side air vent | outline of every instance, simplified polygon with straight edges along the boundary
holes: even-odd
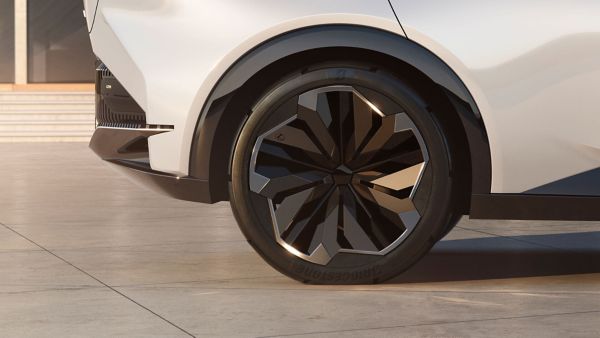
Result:
[[[96,84],[96,122],[98,127],[125,128],[144,128],[146,125],[146,118],[145,113],[114,76],[110,70],[102,63],[97,67]]]

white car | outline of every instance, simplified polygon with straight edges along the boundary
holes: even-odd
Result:
[[[587,0],[529,1],[423,0],[313,0],[291,1],[259,0],[85,0],[91,42],[99,61],[97,81],[97,127],[90,146],[101,158],[126,169],[131,176],[175,198],[206,203],[230,201],[241,230],[258,253],[277,270],[300,281],[314,283],[374,283],[384,281],[409,268],[455,225],[462,215],[469,214],[470,218],[600,220],[600,2]]]

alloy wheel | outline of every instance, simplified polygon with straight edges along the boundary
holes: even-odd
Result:
[[[259,136],[253,149],[249,175],[250,191],[267,199],[275,237],[278,243],[291,253],[309,262],[325,265],[336,255],[344,252],[369,255],[385,255],[403,242],[418,225],[421,215],[413,200],[423,178],[423,173],[430,160],[421,134],[403,107],[373,91],[362,87],[344,86],[327,86],[308,91],[298,96],[291,117]],[[370,97],[384,98],[376,101],[386,103],[377,107]]]

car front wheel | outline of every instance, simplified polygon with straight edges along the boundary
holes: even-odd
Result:
[[[401,273],[422,257],[455,221],[457,208],[454,203],[458,183],[451,178],[452,146],[426,100],[401,79],[389,72],[369,64],[349,64],[340,62],[317,65],[298,72],[273,87],[258,100],[242,130],[234,151],[232,166],[231,204],[241,229],[250,243],[265,260],[281,272],[299,281],[323,284],[360,284],[381,282]]]

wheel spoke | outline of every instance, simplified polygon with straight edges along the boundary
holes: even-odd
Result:
[[[329,186],[317,186],[299,209],[298,211],[288,224],[282,227],[281,238],[298,250],[308,255],[308,250],[318,226],[329,214],[331,210],[328,211],[328,200],[333,191]]]
[[[298,123],[300,121],[296,120],[278,129],[271,134],[267,136],[266,140],[276,143],[305,151],[308,154],[320,154],[321,152]]]
[[[397,198],[392,195],[378,189],[360,184],[354,184],[353,187],[359,194],[363,198],[373,204],[375,204],[382,208],[389,210],[397,214],[413,210],[414,209],[414,205],[411,200],[407,198],[401,199]]]
[[[339,144],[342,161],[340,164],[347,162],[347,158],[351,157],[353,153],[353,142],[356,125],[355,124],[354,109],[356,100],[355,95],[351,92],[340,93],[340,110],[339,114],[340,139]]]
[[[304,190],[309,189],[318,185],[323,184],[326,177],[321,171],[309,171],[276,177],[269,177],[256,173],[250,178],[256,180],[256,182],[250,182],[251,190],[254,192],[271,199],[277,200]]]
[[[327,128],[317,113],[309,110],[303,107],[299,107],[298,111],[299,111],[298,117],[306,126],[307,132],[307,136],[325,158],[321,161],[328,167],[335,167],[335,165],[339,160],[339,156],[338,149],[335,142],[329,133]]]
[[[355,169],[355,171],[359,173],[372,171],[387,172],[393,172],[393,170],[396,165],[405,166],[409,166],[415,164],[423,163],[423,158],[421,149],[415,150],[388,157],[384,157],[377,161],[373,161],[361,167]]]
[[[289,172],[303,171],[307,169],[311,169],[329,172],[330,169],[322,165],[322,161],[320,162],[315,159],[316,154],[313,153],[309,155],[305,151],[283,144],[268,140],[264,140],[259,150],[256,162],[256,167],[265,166],[272,166],[286,168]]]
[[[373,170],[360,172],[356,174],[354,180],[355,184],[361,184],[379,191],[401,199],[408,198],[413,192],[414,188],[421,176],[426,163],[422,162],[407,168],[404,164],[392,163],[381,170]]]
[[[339,212],[340,208],[339,201],[339,189],[334,189],[329,196],[326,202],[320,208],[325,212],[322,221],[318,224],[308,248],[307,252],[312,253],[316,251],[320,246],[327,252],[329,256],[333,256],[340,248],[337,238],[337,232],[339,221]],[[315,216],[319,214],[322,212],[320,211]]]
[[[348,163],[357,156],[378,129],[380,125],[380,121],[381,117],[377,113],[373,111],[373,106],[368,103],[356,95],[353,95],[352,110],[352,126],[349,122],[344,127],[346,131],[345,157],[343,162]]]
[[[354,130],[354,143],[356,147],[353,151],[356,151],[358,147],[364,143],[373,127],[376,126],[379,119],[377,115],[373,112],[371,107],[363,101],[356,98],[353,103]]]
[[[413,132],[412,128],[416,128],[405,113],[401,113],[391,116],[387,116],[383,118],[379,127],[358,151],[349,163],[350,167],[357,171],[361,171],[368,170],[388,161],[397,161],[401,160],[410,161],[405,164],[411,165],[416,163],[425,161],[419,140]]]
[[[358,194],[356,189],[351,185],[349,187],[355,199],[356,203],[368,217],[366,220],[364,217],[358,218],[360,226],[369,233],[370,237],[377,246],[379,248],[384,248],[393,242],[393,240],[399,236],[402,230],[395,224],[391,226],[389,225],[389,221],[386,217],[381,215],[383,213],[378,208],[374,208]],[[396,220],[393,216],[392,220]]]
[[[363,143],[359,148],[348,165],[354,168],[364,165],[370,161],[374,155],[378,153],[385,145],[394,133],[393,117],[387,116],[380,119],[380,123],[375,131],[370,133],[370,137],[365,139]]]
[[[344,243],[346,243],[345,249],[349,249],[365,251],[378,251],[384,248],[382,243],[373,232],[374,225],[366,211],[361,204],[357,201],[355,196],[350,187],[340,187],[342,203],[341,207],[338,238]]]
[[[253,153],[254,162],[250,175],[250,190],[269,200],[274,231],[278,242],[291,253],[314,263],[327,264],[338,252],[350,252],[360,254],[385,254],[395,247],[414,229],[421,217],[412,199],[428,161],[427,151],[415,125],[402,108],[384,96],[365,88],[359,92],[349,86],[332,86],[311,90],[296,97],[297,103],[295,109],[288,103],[286,110],[295,110],[295,115],[261,136]],[[377,99],[372,104],[366,97]]]
[[[381,186],[393,190],[398,191],[403,190],[407,188],[412,188],[416,183],[424,167],[424,163],[421,163],[402,170],[398,171],[382,176],[371,181],[370,182],[375,185]]]
[[[353,187],[358,194],[373,213],[381,216],[397,226],[402,225],[405,229],[410,230],[416,225],[415,218],[418,213],[413,202],[410,198],[399,198],[382,191],[362,185],[355,184]],[[402,222],[397,222],[399,220]]]

